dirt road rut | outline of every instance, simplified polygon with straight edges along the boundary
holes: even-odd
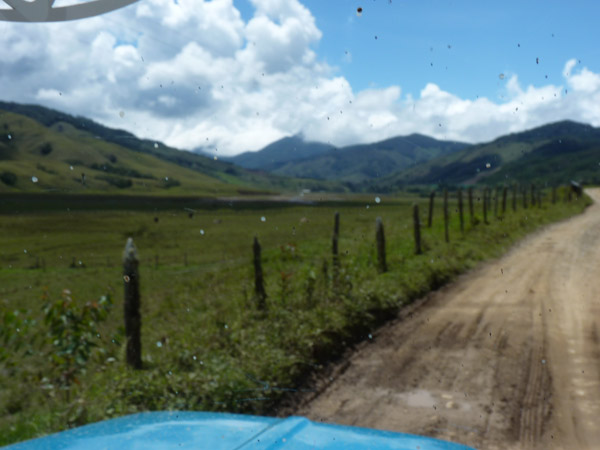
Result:
[[[591,190],[587,193],[596,201],[584,214],[548,227],[524,240],[503,257],[462,276],[454,283],[432,294],[416,309],[384,327],[334,370],[335,375],[316,398],[307,399],[296,412],[312,419],[426,435],[459,442],[483,449],[538,448],[592,449],[600,447],[600,190]]]

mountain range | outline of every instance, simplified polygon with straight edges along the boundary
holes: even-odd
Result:
[[[356,186],[368,180],[379,178],[419,164],[467,148],[471,146],[464,143],[438,140],[418,134],[412,134],[408,136],[396,137],[375,143],[354,145],[340,148],[317,142],[307,142],[298,137],[285,138],[269,145],[260,151],[244,153],[229,159],[234,163],[243,167],[264,170],[277,175],[297,177],[336,180],[343,181]]]
[[[500,137],[490,142],[478,144],[443,141],[417,134],[394,138],[374,143],[335,148],[319,143],[302,141],[299,137],[282,139],[255,153],[244,153],[229,160],[246,167],[260,168],[274,174],[318,179],[343,181],[354,190],[362,191],[391,192],[414,186],[462,185],[525,182],[559,184],[574,180],[596,184],[600,183],[600,129],[572,121],[561,121],[529,130]]]
[[[561,121],[526,131],[503,136],[490,142],[471,146],[459,151],[433,159],[413,167],[370,182],[366,189],[378,191],[392,191],[413,185],[452,185],[532,183],[554,185],[567,183],[571,180],[576,180],[586,184],[600,184],[600,129],[588,125],[570,121]]]
[[[488,143],[474,144],[438,140],[418,134],[393,138],[378,142],[337,148],[325,143],[305,141],[301,136],[288,137],[275,142],[256,152],[247,152],[224,160],[173,148],[152,140],[140,139],[126,131],[108,128],[83,117],[76,117],[42,106],[0,102],[0,192],[42,192],[47,191],[134,194],[225,196],[271,194],[306,190],[333,191],[391,192],[425,187],[482,184],[494,185],[517,182],[557,184],[575,180],[585,183],[600,184],[600,129],[581,123],[563,121],[500,137]]]

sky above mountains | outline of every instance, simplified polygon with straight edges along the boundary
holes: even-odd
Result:
[[[99,17],[73,22],[46,24],[0,23],[0,100],[35,103],[91,118],[111,127],[123,128],[145,138],[155,139],[183,149],[203,148],[218,157],[258,149],[281,137],[300,134],[311,140],[327,142],[338,146],[375,141],[416,132],[440,139],[479,142],[553,121],[571,119],[600,126],[600,30],[593,22],[600,16],[600,3],[593,1],[532,0],[526,2],[511,0],[501,2],[378,0],[142,0],[128,7]],[[56,7],[82,0],[56,0]]]

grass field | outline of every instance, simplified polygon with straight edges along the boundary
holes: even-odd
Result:
[[[0,445],[77,425],[142,410],[175,409],[273,413],[282,397],[304,387],[303,378],[354,342],[370,338],[369,333],[401,307],[487,258],[499,255],[514,242],[541,225],[581,212],[589,202],[587,198],[565,203],[561,192],[556,206],[545,199],[543,206],[524,209],[520,200],[516,214],[509,206],[502,220],[489,213],[489,225],[481,223],[481,201],[476,201],[476,224],[472,226],[465,214],[465,233],[460,233],[455,199],[450,202],[450,244],[445,243],[440,199],[436,203],[433,228],[422,228],[424,255],[414,255],[412,203],[420,204],[422,223],[426,224],[427,199],[404,197],[354,197],[351,202],[329,202],[313,205],[288,205],[267,203],[197,206],[193,215],[177,204],[176,209],[149,204],[136,210],[103,204],[102,209],[42,210],[34,208],[18,213],[0,213],[0,315],[5,352],[0,361]],[[94,346],[70,383],[64,382],[64,365],[57,356],[56,336],[44,320],[43,304],[71,297],[80,310],[86,302],[97,300],[109,294],[115,304],[105,321],[98,320],[98,331],[84,337]],[[127,238],[132,236],[140,254],[143,370],[135,371],[125,368],[123,346],[123,280],[120,257]],[[253,290],[252,241],[257,235],[261,243],[267,294],[267,312],[257,311]],[[378,274],[375,250],[375,218],[382,217],[385,229],[389,272]],[[335,283],[331,261],[331,240],[334,211],[340,211],[340,275]]]

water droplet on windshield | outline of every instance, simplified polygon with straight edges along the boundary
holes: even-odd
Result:
[[[205,233],[205,232],[202,228],[200,231],[201,236],[202,235],[206,234]]]
[[[504,80],[505,76],[504,73],[500,73],[499,75],[499,79],[502,80]]]
[[[38,178],[36,176],[32,176],[31,179],[33,183],[37,183],[38,182]]]
[[[361,17],[363,11],[362,7],[358,7],[356,11],[357,16],[360,17]]]
[[[74,170],[73,166],[70,166],[70,170]]]
[[[490,163],[486,163],[486,168],[489,168],[487,169],[491,168],[491,164]]]
[[[154,143],[154,148],[158,148],[158,143]]]
[[[157,340],[156,345],[159,349],[160,348],[162,347],[162,342],[158,341]]]
[[[260,220],[262,221],[260,222],[266,222],[266,217],[264,216],[262,216]]]
[[[125,115],[125,113],[122,109],[119,113],[119,115],[122,119]]]
[[[375,200],[375,201],[378,205],[381,201],[380,197],[376,197]]]

